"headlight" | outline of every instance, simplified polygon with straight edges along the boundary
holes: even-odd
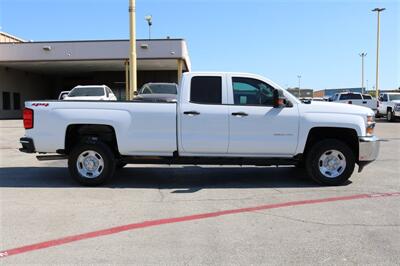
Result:
[[[373,135],[374,131],[375,123],[376,125],[375,121],[375,117],[373,116],[367,116],[367,123],[366,132],[367,136],[369,136]]]

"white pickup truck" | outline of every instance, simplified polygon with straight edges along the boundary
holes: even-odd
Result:
[[[39,155],[38,160],[67,159],[71,175],[83,185],[98,185],[110,178],[116,169],[128,163],[137,164],[187,164],[210,165],[294,165],[306,168],[310,177],[323,185],[341,185],[352,175],[356,162],[360,169],[377,158],[379,147],[378,139],[374,135],[374,114],[371,109],[358,106],[321,102],[302,103],[288,92],[269,80],[257,75],[238,73],[196,73],[190,72],[184,74],[180,85],[177,102],[151,102],[129,101],[124,102],[84,101],[29,101],[25,103],[24,118],[25,136],[20,139],[22,152],[57,153],[52,155]]]
[[[382,115],[386,115],[387,121],[393,121],[397,118],[400,118],[400,93],[392,92],[388,92],[390,93],[382,93],[379,98],[379,103],[377,115],[381,116]]]
[[[350,104],[362,106],[370,108],[376,113],[378,105],[378,101],[370,95],[368,94],[364,94],[353,92],[341,92],[343,93],[338,93],[333,96],[332,101],[341,103],[345,103]]]

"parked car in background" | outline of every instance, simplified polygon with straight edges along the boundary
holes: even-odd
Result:
[[[59,94],[58,99],[59,100],[64,100],[64,98],[68,95],[70,91],[63,91]]]
[[[115,101],[118,99],[117,98],[109,87],[105,85],[78,85],[71,90],[68,95],[64,97],[64,100],[96,100]]]
[[[332,101],[342,103],[352,104],[370,108],[371,109],[376,113],[377,111],[378,101],[370,95],[352,92],[343,92],[341,93],[337,93],[333,96]]]
[[[400,117],[400,93],[396,93],[394,92],[392,93],[384,93],[380,94],[379,100],[379,104],[377,114],[379,116],[386,116],[387,120],[390,121],[394,121],[395,119]]]
[[[146,101],[176,101],[177,98],[178,88],[177,84],[173,83],[147,83],[142,86],[138,92],[135,97],[135,100]]]

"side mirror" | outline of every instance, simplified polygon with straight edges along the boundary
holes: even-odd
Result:
[[[280,98],[279,91],[276,89],[274,89],[273,94],[273,107],[276,108],[280,108],[284,106],[284,99]]]

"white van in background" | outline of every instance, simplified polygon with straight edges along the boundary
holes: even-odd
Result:
[[[117,99],[113,92],[112,91],[108,86],[104,85],[79,85],[75,87],[74,87],[63,100],[85,100],[85,101],[89,100],[100,101],[98,100],[112,101],[116,101]]]
[[[64,100],[65,97],[68,96],[68,95],[70,91],[63,91],[59,94],[58,99],[59,100]]]

